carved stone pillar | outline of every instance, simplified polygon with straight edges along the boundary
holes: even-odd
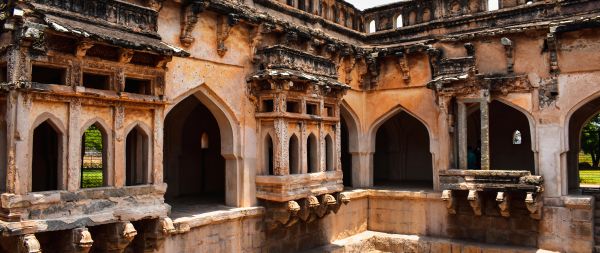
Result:
[[[461,102],[457,102],[458,112],[458,116],[457,114],[458,120],[458,151],[459,165],[459,169],[464,170],[468,169],[468,158],[467,139],[467,135],[468,131],[467,126],[467,112],[465,103]]]
[[[490,170],[490,151],[489,120],[489,105],[487,99],[483,98],[485,99],[480,102],[481,124],[481,170]]]

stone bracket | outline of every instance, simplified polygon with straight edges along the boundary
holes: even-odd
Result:
[[[193,38],[192,33],[199,19],[199,14],[203,12],[208,6],[210,2],[203,0],[195,0],[197,1],[192,1],[186,5],[182,7],[182,11],[181,16],[182,19],[181,24],[181,30],[180,41],[184,47],[189,47],[193,43],[195,39]]]
[[[18,252],[21,253],[41,253],[41,247],[39,242],[35,236],[34,234],[28,234],[20,236],[18,241],[19,243],[18,248]]]
[[[411,78],[410,73],[410,69],[408,63],[408,59],[407,54],[402,52],[395,53],[398,58],[397,65],[397,67],[402,75],[403,80],[408,84],[409,83],[410,83]]]
[[[496,198],[496,202],[498,203],[499,211],[500,209],[500,214],[504,217],[510,217],[510,195],[504,192],[498,192]]]
[[[90,41],[86,40],[82,40],[77,43],[76,51],[75,53],[76,57],[81,58],[85,57],[88,50],[92,48],[95,45]]]
[[[446,207],[448,211],[449,214],[456,214],[457,202],[456,198],[453,195],[453,191],[451,190],[444,190],[442,193],[442,200],[446,201]]]
[[[507,73],[513,73],[514,71],[514,59],[513,55],[514,49],[513,41],[512,41],[506,37],[502,37],[504,38],[501,38],[501,44],[504,46],[507,63]]]
[[[527,192],[526,198],[525,199],[525,203],[527,208],[530,213],[530,217],[534,219],[539,220],[542,218],[542,209],[543,205],[542,201],[540,201],[541,196],[540,195],[533,192]]]
[[[123,49],[123,48],[119,50],[119,62],[122,63],[129,63],[131,60],[134,54],[134,51],[130,49]]]
[[[322,218],[334,211],[336,214],[341,205],[349,203],[349,198],[342,193],[337,193],[333,194],[324,194],[318,197],[314,196],[310,196],[306,198],[295,201],[288,201],[283,203],[271,202],[267,202],[266,206],[267,208],[266,222],[268,230],[273,230],[282,227],[289,227],[299,222],[309,223],[319,218]]]
[[[217,19],[217,52],[220,57],[224,56],[228,50],[225,44],[225,42],[228,38],[232,29],[240,20],[238,16],[234,14],[230,14],[226,16],[219,16]]]
[[[87,253],[90,251],[94,241],[93,240],[91,235],[87,228],[75,228],[77,229],[73,229],[72,234],[73,242],[72,247],[73,245],[73,252],[82,253]]]
[[[467,199],[468,200],[473,211],[476,216],[481,216],[482,214],[482,201],[479,192],[475,190],[469,190],[468,196]]]

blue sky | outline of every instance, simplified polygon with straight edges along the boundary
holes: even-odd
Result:
[[[346,0],[346,2],[348,2],[352,4],[359,9],[364,10],[364,9],[380,5],[396,2],[398,2],[401,0]]]

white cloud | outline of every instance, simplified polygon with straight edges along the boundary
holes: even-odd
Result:
[[[400,2],[400,0],[347,0],[345,1],[352,4],[357,8],[363,10],[367,8],[369,8],[377,6],[396,2]]]

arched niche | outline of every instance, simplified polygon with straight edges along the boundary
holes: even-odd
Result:
[[[433,188],[433,159],[430,150],[430,135],[428,129],[422,122],[405,111],[401,110],[383,121],[374,130],[375,135],[374,140],[375,153],[373,157],[373,182],[375,186],[410,187],[429,188]]]

